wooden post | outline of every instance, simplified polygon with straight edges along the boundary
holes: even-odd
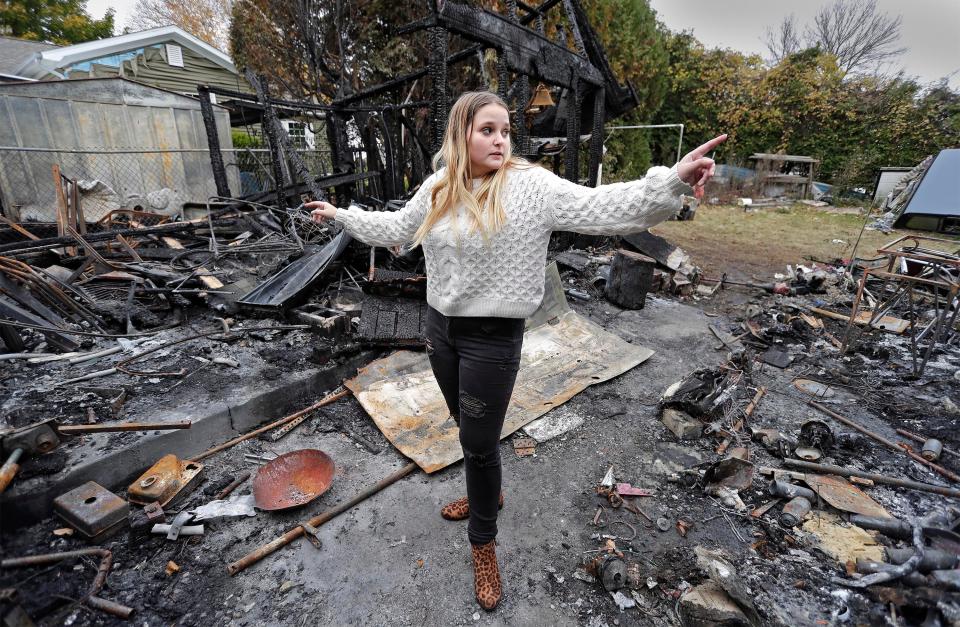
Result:
[[[52,164],[52,176],[54,185],[56,204],[56,219],[58,230],[58,236],[64,236],[66,232],[65,225],[69,224],[68,219],[68,215],[67,200],[63,189],[60,169],[58,164]]]
[[[619,249],[614,256],[611,263],[610,276],[606,286],[606,297],[612,302],[627,309],[642,309],[645,304],[645,298],[652,284],[656,261],[644,255],[623,249]]]
[[[58,232],[58,236],[65,236],[67,233],[67,227],[71,225],[70,216],[66,195],[64,191],[61,172],[58,164],[52,164],[52,174],[54,185],[57,205],[56,208],[57,212],[56,217]],[[71,245],[65,248],[67,255],[75,256],[77,253],[77,249]]]

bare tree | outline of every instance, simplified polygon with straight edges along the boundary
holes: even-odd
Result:
[[[778,63],[788,56],[800,50],[801,48],[800,34],[796,22],[794,14],[790,14],[781,23],[776,31],[770,28],[766,29],[765,42],[774,64]]]
[[[876,72],[884,64],[890,62],[906,50],[896,45],[900,37],[901,17],[878,12],[875,0],[836,0],[821,8],[814,18],[813,23],[805,26],[802,38],[799,27],[793,14],[785,18],[775,30],[768,28],[764,40],[774,65],[804,48],[818,47],[823,51],[835,56],[840,70],[844,75],[869,71]]]
[[[144,29],[170,25],[175,25],[204,41],[223,51],[229,51],[229,34],[232,0],[138,0],[129,23],[130,27]]]
[[[808,46],[818,45],[821,49],[836,56],[839,68],[845,74],[875,69],[903,53],[905,49],[896,45],[900,37],[901,17],[877,12],[876,0],[836,0],[831,4],[824,7],[815,16],[813,25],[807,27],[805,37]]]

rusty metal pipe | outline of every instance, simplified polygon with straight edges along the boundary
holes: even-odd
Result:
[[[320,526],[342,513],[352,508],[361,502],[414,471],[417,467],[416,463],[412,462],[366,489],[348,501],[338,505],[309,520],[307,524],[315,528]],[[233,576],[296,539],[304,534],[303,526],[297,526],[271,542],[258,548],[235,562],[230,563],[227,567],[228,573]]]
[[[868,429],[845,417],[814,401],[809,401],[808,404],[844,424],[886,445],[893,450],[907,454],[908,456],[954,482],[960,483],[960,476],[940,466],[929,461],[916,453],[905,444],[894,442]]]
[[[19,468],[18,462],[25,450],[21,448],[17,448],[9,456],[0,469],[0,493],[1,495],[11,482]]]
[[[335,401],[349,394],[349,390],[343,389],[332,392],[316,403],[312,405],[245,434],[214,447],[190,459],[190,461],[199,461],[246,440],[257,436],[265,432],[284,425],[294,420],[303,415]]]
[[[192,422],[188,421],[182,421],[163,423],[141,423],[133,422],[106,424],[80,425],[58,425],[56,429],[58,433],[65,435],[108,432],[144,431],[159,430],[170,430],[187,429],[191,428]]]
[[[123,619],[128,619],[132,614],[134,609],[112,601],[93,595],[89,595],[85,600],[86,604],[93,608]]]
[[[826,474],[833,474],[846,477],[854,476],[869,479],[876,483],[889,485],[933,493],[955,498],[960,498],[960,489],[956,489],[947,487],[891,477],[884,475],[851,469],[839,466],[813,463],[795,459],[785,458],[783,463],[789,466]]]
[[[112,566],[112,552],[106,549],[97,547],[72,551],[5,559],[0,562],[0,569],[13,568],[52,564],[63,560],[87,556],[97,556],[101,558],[97,573],[86,596],[81,599],[82,602],[94,608],[124,619],[129,618],[134,610],[129,607],[101,598],[97,596],[102,589]]]

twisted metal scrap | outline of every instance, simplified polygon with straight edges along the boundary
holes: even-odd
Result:
[[[838,577],[831,578],[832,582],[837,584],[855,588],[864,588],[908,575],[917,569],[924,556],[925,549],[923,541],[923,523],[919,521],[912,521],[912,542],[916,553],[902,564],[894,568],[865,576],[856,580],[846,579]]]

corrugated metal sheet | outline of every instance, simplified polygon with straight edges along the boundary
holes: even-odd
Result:
[[[5,210],[23,219],[51,220],[54,216],[55,199],[51,165],[57,162],[65,175],[75,179],[101,180],[116,192],[116,199],[123,207],[139,202],[149,193],[164,188],[174,191],[170,212],[174,212],[183,201],[202,201],[216,193],[199,102],[188,97],[118,78],[25,83],[0,86],[0,194]],[[215,114],[221,146],[225,149],[232,148],[228,112],[217,107]],[[239,190],[238,173],[229,171],[231,189]],[[89,222],[100,216],[87,214]]]

